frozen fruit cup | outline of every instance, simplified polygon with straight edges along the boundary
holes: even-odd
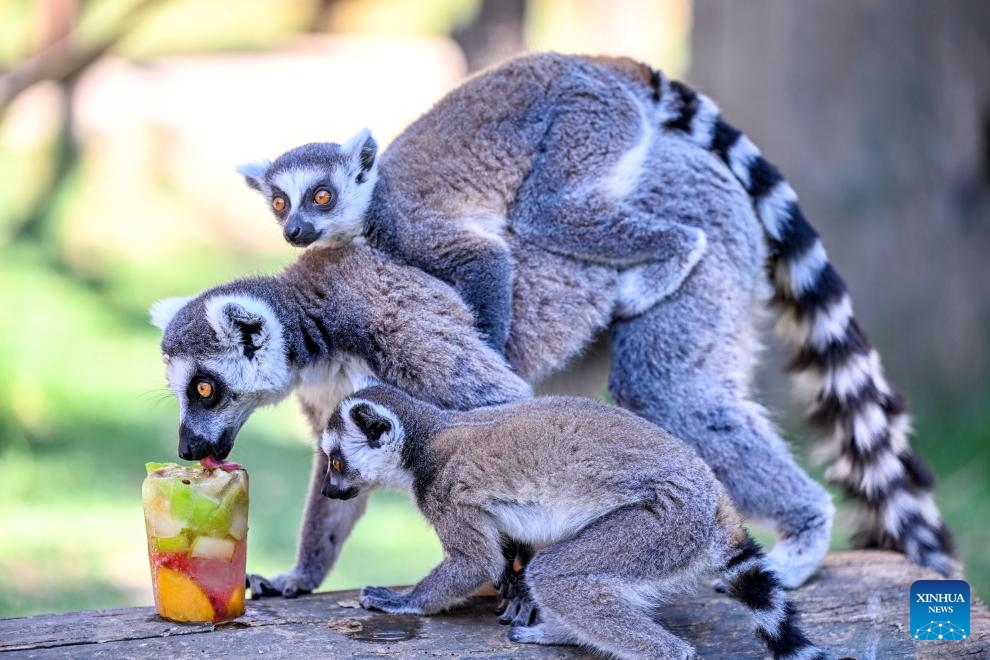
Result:
[[[171,463],[149,463],[142,491],[154,595],[158,614],[167,619],[186,622],[218,622],[232,619],[244,613],[246,546],[248,511],[248,477],[244,469],[232,469],[226,463],[221,467],[204,467],[199,464],[186,467]]]

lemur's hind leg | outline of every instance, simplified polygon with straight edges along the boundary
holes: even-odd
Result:
[[[697,527],[685,510],[672,505],[669,511],[658,507],[635,506],[615,511],[580,532],[572,538],[548,547],[537,554],[527,568],[527,582],[541,610],[542,623],[526,628],[512,628],[511,640],[526,643],[587,645],[621,658],[687,658],[695,656],[690,644],[672,634],[655,619],[654,610],[665,593],[684,582],[693,583],[699,572],[709,569],[709,555],[704,534],[695,534]]]
[[[646,110],[623,90],[613,90],[615,94],[592,100],[585,94],[572,99],[564,95],[558,101],[553,121],[544,137],[540,151],[508,212],[511,229],[523,239],[546,250],[595,263],[603,263],[627,269],[620,281],[618,316],[634,316],[679,287],[706,250],[705,232],[672,216],[663,217],[633,203],[650,177],[649,154],[657,131],[646,118]],[[699,207],[693,220],[700,220],[706,209]]]
[[[762,408],[749,399],[749,384],[755,346],[750,308],[752,288],[740,274],[735,282],[726,275],[718,259],[705,259],[680,290],[639,317],[614,323],[611,336],[612,358],[610,389],[617,403],[664,427],[692,446],[712,469],[744,516],[773,525],[781,539],[768,555],[785,586],[798,587],[814,573],[827,552],[834,509],[829,494],[798,466]]]

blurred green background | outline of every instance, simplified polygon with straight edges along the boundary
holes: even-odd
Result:
[[[632,55],[700,85],[788,173],[851,287],[893,378],[909,393],[916,414],[916,446],[941,478],[936,498],[958,537],[968,579],[982,596],[990,595],[990,385],[987,364],[990,288],[985,267],[990,169],[988,82],[964,68],[946,77],[946,58],[981,59],[989,26],[977,3],[958,3],[940,16],[941,41],[919,36],[933,19],[922,3],[794,3],[702,1],[574,0],[308,1],[247,0],[207,3],[190,0],[0,0],[0,410],[0,616],[152,603],[139,495],[144,462],[175,456],[177,405],[165,386],[156,330],[147,323],[147,307],[160,297],[192,293],[239,274],[274,271],[294,258],[262,204],[232,170],[237,163],[276,154],[307,140],[340,140],[368,125],[384,143],[471,71],[528,48]],[[241,433],[233,456],[252,472],[249,570],[269,575],[291,567],[312,449],[295,402],[257,412]],[[439,544],[404,496],[378,493],[324,588],[413,582],[439,559]],[[762,386],[803,458],[809,446],[771,352]],[[882,20],[886,33],[851,57],[834,35],[853,39]],[[939,85],[952,87],[951,103],[939,101]],[[903,63],[905,51],[923,64]],[[845,547],[841,525],[834,545]]]

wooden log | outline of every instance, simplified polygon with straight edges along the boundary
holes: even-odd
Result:
[[[456,612],[430,617],[398,616],[364,611],[357,607],[355,591],[322,593],[291,600],[274,599],[248,602],[246,615],[228,625],[180,624],[163,621],[148,607],[35,616],[0,620],[0,653],[37,657],[126,657],[133,658],[247,656],[361,658],[392,656],[407,658],[463,657],[478,658],[586,658],[591,656],[575,648],[517,645],[507,641],[507,628],[498,625],[493,614],[495,604],[492,598],[476,598]],[[899,554],[875,550],[830,553],[816,579],[792,594],[807,634],[834,658],[990,658],[990,615],[985,604],[974,596],[971,606],[971,637],[964,641],[916,641],[911,638],[909,620],[909,587],[915,579],[937,579],[938,575],[913,565]],[[659,615],[674,632],[693,643],[702,658],[765,658],[766,651],[754,634],[745,608],[705,586],[696,595],[683,597],[663,607]]]

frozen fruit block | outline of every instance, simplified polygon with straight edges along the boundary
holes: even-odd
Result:
[[[224,621],[240,616],[244,610],[244,596],[248,502],[248,480],[246,472],[234,463],[211,462],[209,467],[198,464],[186,467],[171,463],[149,463],[142,489],[150,561],[156,606],[161,616],[176,621]]]

